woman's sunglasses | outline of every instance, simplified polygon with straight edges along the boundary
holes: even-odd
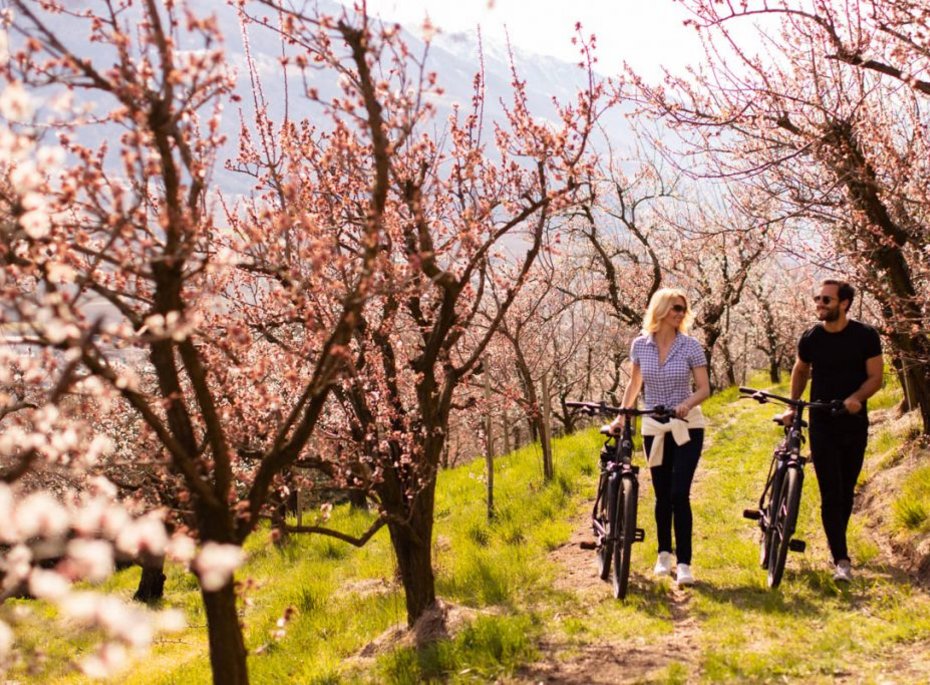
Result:
[[[683,313],[687,310],[686,306],[679,304],[674,304],[671,306],[671,310],[677,313]]]

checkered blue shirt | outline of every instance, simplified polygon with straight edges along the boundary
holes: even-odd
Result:
[[[705,354],[699,342],[693,337],[677,333],[664,364],[660,365],[658,348],[652,335],[642,335],[634,339],[631,346],[630,357],[633,363],[639,366],[643,380],[645,405],[648,410],[659,405],[675,407],[689,397],[692,392],[692,369],[707,365]]]

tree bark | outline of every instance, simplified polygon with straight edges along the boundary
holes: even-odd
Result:
[[[435,478],[432,478],[414,497],[410,504],[408,520],[404,521],[390,520],[388,526],[401,580],[405,593],[408,626],[412,627],[418,618],[436,602],[435,585],[431,556],[431,547],[435,493]]]
[[[544,481],[548,483],[554,478],[554,469],[552,455],[550,398],[547,375],[543,374],[541,379],[542,403],[539,419],[540,419],[540,437],[543,463]]]
[[[216,592],[201,591],[206,612],[211,664],[214,685],[247,685],[249,681],[247,667],[247,654],[236,606],[236,599],[232,580]]]
[[[148,561],[142,563],[142,570],[137,590],[133,597],[134,600],[150,604],[162,599],[164,595],[164,584],[167,576],[163,573],[164,565],[164,558],[156,560]]]

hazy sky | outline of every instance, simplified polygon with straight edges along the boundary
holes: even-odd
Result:
[[[700,44],[694,30],[681,26],[686,13],[678,4],[670,0],[368,0],[369,11],[412,27],[420,25],[427,12],[434,24],[444,31],[453,32],[472,29],[479,23],[485,36],[503,37],[505,25],[513,44],[522,50],[555,56],[570,61],[577,60],[577,51],[571,44],[575,22],[580,21],[586,33],[597,34],[600,70],[609,73],[616,71],[623,60],[629,61],[644,77],[658,76],[660,63],[674,70],[698,60],[701,54]]]

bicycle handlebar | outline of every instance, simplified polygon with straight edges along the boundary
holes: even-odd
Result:
[[[591,416],[599,415],[604,416],[624,416],[631,417],[649,415],[661,418],[670,418],[675,416],[674,409],[664,407],[660,405],[650,409],[643,410],[632,408],[627,408],[612,406],[602,402],[570,401],[565,403],[567,407],[580,409],[582,412]]]
[[[752,399],[762,404],[766,403],[771,400],[774,400],[794,408],[806,408],[822,410],[830,410],[835,415],[845,412],[845,407],[842,400],[832,400],[827,402],[817,401],[791,400],[792,399],[764,391],[748,387],[740,386],[739,392],[748,396],[747,399]]]

